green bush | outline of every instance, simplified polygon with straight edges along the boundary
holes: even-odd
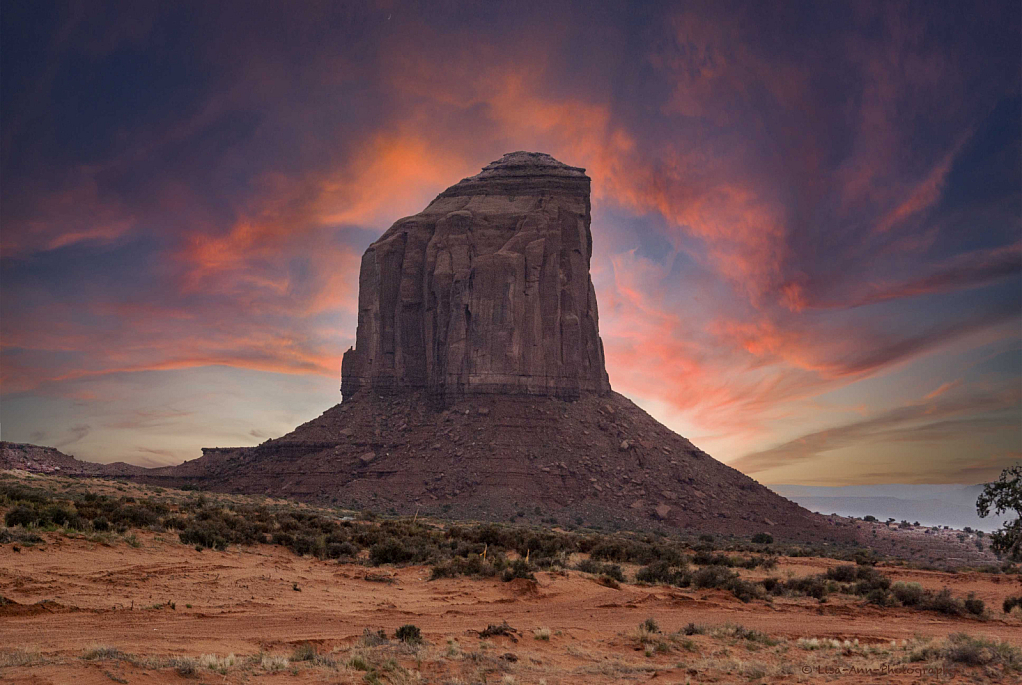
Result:
[[[788,591],[822,600],[826,597],[829,592],[828,582],[823,576],[817,575],[812,576],[800,577],[790,579],[784,583],[784,587]]]
[[[223,550],[229,545],[228,540],[223,529],[219,529],[211,525],[194,525],[190,526],[179,534],[180,541],[185,544],[194,545],[212,549]]]
[[[692,584],[698,588],[726,588],[728,584],[739,578],[738,574],[730,569],[718,566],[710,566],[697,570],[692,577]]]
[[[891,582],[890,578],[886,576],[872,566],[858,566],[856,570],[856,577],[859,581],[855,584],[854,593],[863,596],[867,595],[874,590],[889,590],[891,586]]]
[[[370,560],[373,565],[409,563],[416,560],[418,555],[415,549],[402,543],[400,540],[392,538],[373,545],[370,549]]]
[[[1022,596],[1015,596],[1013,597],[1008,597],[1003,601],[1002,608],[1004,613],[1010,613],[1014,607],[1022,607]]]
[[[831,580],[846,583],[851,583],[855,581],[857,577],[857,569],[855,565],[840,565],[840,566],[829,568],[826,572],[826,577]]]
[[[665,561],[657,561],[638,570],[635,578],[637,582],[653,584],[675,585],[681,587],[687,587],[692,580],[685,568],[674,566]]]
[[[498,557],[496,566],[492,561],[484,560],[480,555],[474,555],[467,558],[455,557],[447,562],[434,565],[431,570],[430,580],[462,576],[492,577],[496,575],[498,571],[497,565],[503,566],[502,559]]]
[[[589,559],[581,561],[575,569],[588,574],[607,576],[619,582],[625,582],[624,574],[619,564],[602,563]]]
[[[935,594],[928,593],[928,595],[920,605],[922,609],[953,616],[959,616],[966,612],[962,601],[952,596],[950,591],[946,588]]]
[[[768,533],[762,532],[754,535],[751,541],[756,544],[773,544],[773,537]]]
[[[316,658],[317,654],[315,647],[309,643],[305,642],[295,648],[290,658],[291,661],[296,662],[312,661]]]
[[[893,595],[901,605],[908,607],[914,607],[920,605],[925,598],[925,591],[919,583],[910,583],[898,582],[893,585],[891,590]]]
[[[976,598],[974,594],[971,593],[964,601],[964,607],[966,612],[975,616],[982,616],[985,612],[985,604],[982,599]]]
[[[35,509],[24,504],[20,504],[7,512],[5,516],[5,523],[8,527],[19,526],[27,527],[37,523],[39,519],[39,517]]]
[[[945,646],[939,655],[953,663],[959,663],[971,666],[984,666],[989,667],[997,664],[1001,665],[1005,673],[1017,673],[1022,670],[1022,652],[1016,647],[1007,642],[989,640],[977,637],[972,637],[964,633],[958,633],[949,636]]]
[[[866,602],[881,607],[890,607],[895,605],[895,597],[887,590],[878,588],[870,591],[866,596]]]
[[[343,542],[331,542],[327,544],[325,550],[327,558],[333,559],[337,559],[345,557],[353,557],[357,556],[359,552],[359,548],[351,542],[345,541]]]
[[[395,639],[408,644],[416,644],[422,642],[421,632],[419,628],[412,624],[407,624],[398,628],[395,633]]]
[[[515,579],[519,579],[536,580],[533,571],[533,567],[523,559],[516,559],[511,563],[509,567],[504,570],[501,577],[504,582],[508,582]]]

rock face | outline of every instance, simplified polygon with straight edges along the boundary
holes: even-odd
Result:
[[[513,152],[442,192],[422,213],[399,220],[367,249],[362,259],[359,281],[359,313],[355,347],[343,355],[341,392],[346,400],[365,387],[384,394],[404,389],[423,389],[446,404],[461,396],[477,394],[522,394],[576,399],[584,393],[604,394],[610,390],[598,328],[597,302],[589,271],[592,246],[590,227],[590,181],[583,169],[564,165],[545,153]]]

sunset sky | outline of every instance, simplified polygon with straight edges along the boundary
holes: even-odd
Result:
[[[339,402],[339,358],[354,341],[359,258],[395,219],[418,212],[443,189],[511,150],[541,151],[588,171],[593,189],[594,278],[611,385],[701,448],[762,482],[818,485],[983,482],[1022,456],[1022,15],[1019,2],[481,3],[205,2],[50,2],[3,0],[0,42],[0,417],[3,440],[49,445],[88,460],[162,466],[197,457],[201,447],[251,445],[285,433]]]

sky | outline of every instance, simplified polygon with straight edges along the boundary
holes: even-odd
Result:
[[[513,150],[543,151],[592,177],[593,275],[611,385],[708,453],[767,484],[983,483],[1022,456],[1022,8],[1017,2],[442,2],[45,2],[4,0],[0,13],[0,428],[4,440],[50,445],[83,459],[156,466],[198,457],[201,447],[254,445],[287,432],[339,402],[339,358],[354,341],[359,256],[396,219],[419,212],[442,190]]]

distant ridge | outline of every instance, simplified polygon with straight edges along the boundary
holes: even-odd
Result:
[[[882,521],[892,518],[898,520],[918,521],[924,526],[947,526],[958,529],[970,528],[990,532],[1000,527],[1002,521],[996,516],[981,518],[976,513],[975,502],[983,488],[982,484],[971,485],[959,484],[886,484],[867,486],[841,486],[835,487],[791,485],[784,484],[767,486],[773,491],[815,512],[860,517],[871,515]]]

